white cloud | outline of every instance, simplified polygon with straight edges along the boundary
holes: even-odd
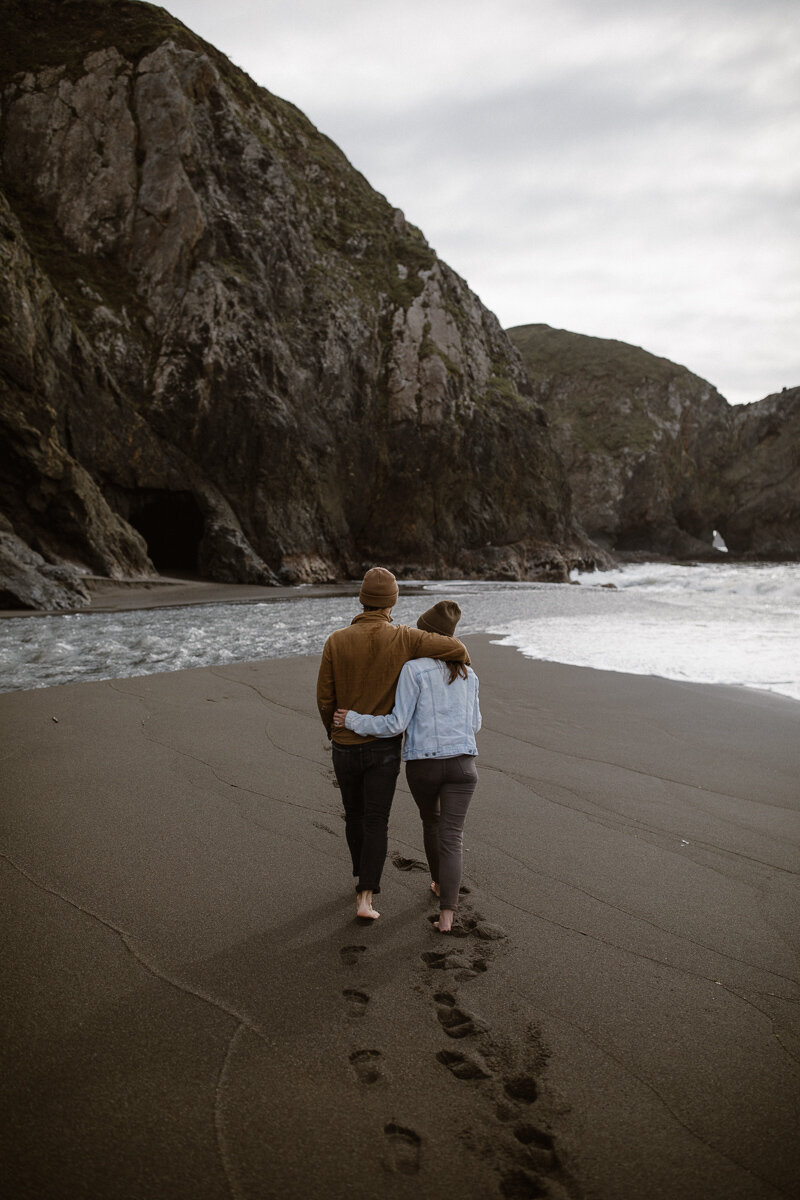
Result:
[[[231,57],[260,83],[296,104],[342,148],[357,168],[414,222],[506,325],[537,321],[631,342],[683,363],[712,382],[732,401],[750,400],[800,381],[800,297],[796,283],[800,244],[800,9],[794,0],[672,0],[455,0],[292,0],[173,0],[169,10]]]

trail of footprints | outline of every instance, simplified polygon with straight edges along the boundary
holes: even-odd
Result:
[[[456,984],[469,982],[490,968],[492,951],[490,943],[502,940],[506,935],[499,927],[487,924],[467,900],[460,916],[461,933],[469,942],[441,951],[424,951],[420,956],[427,970],[447,973],[430,977],[436,1017],[444,1034],[456,1044],[440,1050],[436,1056],[438,1063],[457,1080],[479,1087],[493,1108],[493,1119],[500,1123],[503,1133],[496,1131],[484,1148],[486,1153],[497,1156],[500,1173],[499,1193],[508,1200],[520,1200],[566,1194],[566,1177],[560,1166],[552,1136],[531,1119],[530,1113],[538,1098],[537,1082],[533,1071],[504,1072],[500,1066],[504,1056],[487,1023],[463,1002]],[[530,1051],[532,1061],[541,1062],[545,1056],[537,1037],[532,1033]]]
[[[492,944],[507,937],[502,928],[486,923],[466,900],[459,914],[459,929],[455,931],[457,944],[441,950],[421,952],[427,981],[433,985],[432,996],[437,1022],[451,1043],[437,1052],[435,1060],[457,1080],[479,1088],[492,1108],[492,1119],[500,1124],[482,1150],[496,1161],[499,1171],[499,1195],[507,1200],[528,1200],[540,1197],[566,1197],[572,1192],[567,1174],[561,1167],[552,1136],[530,1117],[539,1095],[534,1071],[505,1072],[500,1065],[505,1057],[487,1022],[462,1003],[456,985],[477,978],[491,967]],[[387,1170],[410,1176],[419,1172],[423,1140],[415,1130],[392,1122],[384,1125],[384,1164]],[[382,1053],[376,1049],[358,1049],[349,1054],[350,1065],[359,1083],[368,1088],[385,1082]],[[367,1013],[370,997],[364,988],[347,987],[342,992],[347,1018],[357,1022]],[[367,946],[353,944],[340,948],[342,964],[350,969],[366,961]],[[397,870],[426,870],[426,864],[394,854],[392,861]],[[539,1065],[547,1057],[535,1032],[531,1032],[530,1059]],[[447,974],[427,976],[428,970]],[[468,888],[461,888],[464,897],[470,894]]]

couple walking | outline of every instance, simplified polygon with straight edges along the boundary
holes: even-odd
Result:
[[[359,597],[363,609],[348,626],[331,634],[324,647],[317,683],[317,707],[332,743],[333,765],[343,801],[346,837],[356,879],[358,917],[378,919],[372,898],[380,891],[380,881],[387,850],[388,820],[402,756],[406,764],[406,778],[422,819],[424,845],[431,876],[431,889],[439,896],[440,916],[435,925],[442,933],[450,932],[457,907],[462,868],[462,841],[465,816],[477,783],[475,734],[480,727],[477,677],[470,667],[466,647],[453,634],[462,611],[454,601],[441,601],[419,617],[416,629],[392,623],[391,610],[398,600],[398,582],[389,570],[375,566],[364,575]]]

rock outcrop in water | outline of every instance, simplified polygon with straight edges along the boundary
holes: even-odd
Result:
[[[575,514],[589,537],[618,554],[663,555],[680,558],[711,557],[713,529],[721,532],[729,551],[743,556],[782,559],[800,558],[800,389],[795,388],[748,406],[730,406],[711,385],[683,367],[624,343],[579,335],[540,324],[516,327],[507,332],[522,355],[536,397],[547,413],[554,441],[564,461],[572,491]]]
[[[564,579],[568,566],[604,558],[575,532],[566,476],[517,353],[493,316],[406,221],[293,106],[266,92],[162,9],[123,0],[2,0],[4,43],[0,55],[2,149],[0,383],[2,562],[16,557],[28,584],[15,588],[18,604],[80,604],[83,572],[122,578],[181,568],[226,582],[322,581],[359,573],[365,563],[385,560],[404,573]]]

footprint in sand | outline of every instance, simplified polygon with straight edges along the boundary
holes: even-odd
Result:
[[[456,938],[476,937],[486,941],[495,941],[507,938],[507,933],[500,927],[485,921],[482,914],[478,912],[470,912],[462,909],[457,916],[448,936]],[[428,920],[431,924],[438,919],[438,913],[428,915]]]
[[[547,1197],[548,1193],[540,1179],[526,1171],[517,1169],[503,1174],[500,1184],[500,1194],[507,1200],[536,1200],[541,1197]]]
[[[403,857],[399,853],[394,853],[391,857],[392,864],[399,870],[406,871],[418,870],[427,872],[428,868],[426,863],[417,859]]]
[[[473,931],[475,935],[482,940],[493,941],[505,939],[509,936],[501,927],[484,921],[479,921],[474,927]]]
[[[347,966],[354,966],[363,960],[362,955],[367,952],[367,947],[363,945],[348,945],[340,949],[340,954],[343,964]]]
[[[444,1066],[457,1078],[463,1080],[472,1080],[490,1078],[489,1074],[474,1057],[447,1050],[442,1050],[436,1054],[437,1061]]]
[[[473,977],[477,973],[486,970],[486,966],[483,960],[474,960],[469,957],[467,952],[455,949],[444,952],[424,952],[420,957],[429,969],[458,971],[457,979]]]
[[[488,970],[486,958],[486,949],[473,956],[465,947],[441,952],[431,951],[424,952],[421,956],[422,960],[429,969],[448,970],[456,972],[455,979],[460,982],[467,981]]]
[[[381,1064],[382,1056],[380,1051],[372,1049],[366,1049],[352,1052],[348,1058],[358,1079],[362,1084],[371,1085],[379,1082],[384,1078]]]
[[[514,1127],[514,1137],[527,1148],[528,1154],[533,1165],[542,1170],[551,1171],[559,1165],[552,1136],[530,1124],[522,1123]]]
[[[389,1170],[403,1174],[416,1174],[420,1168],[421,1137],[412,1129],[388,1122],[384,1127],[384,1132],[387,1139],[387,1146],[386,1165]]]
[[[348,1015],[355,1018],[364,1017],[370,997],[368,993],[354,989],[347,988],[342,993],[346,1003]]]
[[[445,952],[424,952],[420,957],[429,969],[446,970],[453,970],[469,966],[469,961],[465,955],[457,951],[447,951]]]
[[[505,1081],[504,1088],[506,1095],[513,1099],[526,1104],[531,1104],[537,1100],[538,1090],[535,1079],[528,1075],[521,1075]]]
[[[488,968],[486,961],[482,958],[478,958],[470,961],[468,966],[458,970],[454,977],[456,981],[461,982],[475,978],[480,974],[486,972]]]
[[[451,994],[446,992],[435,993],[434,1000],[437,1005],[437,1017],[446,1034],[452,1038],[462,1038],[477,1033],[480,1029],[485,1028],[472,1014],[465,1012],[456,1005],[455,997]]]

